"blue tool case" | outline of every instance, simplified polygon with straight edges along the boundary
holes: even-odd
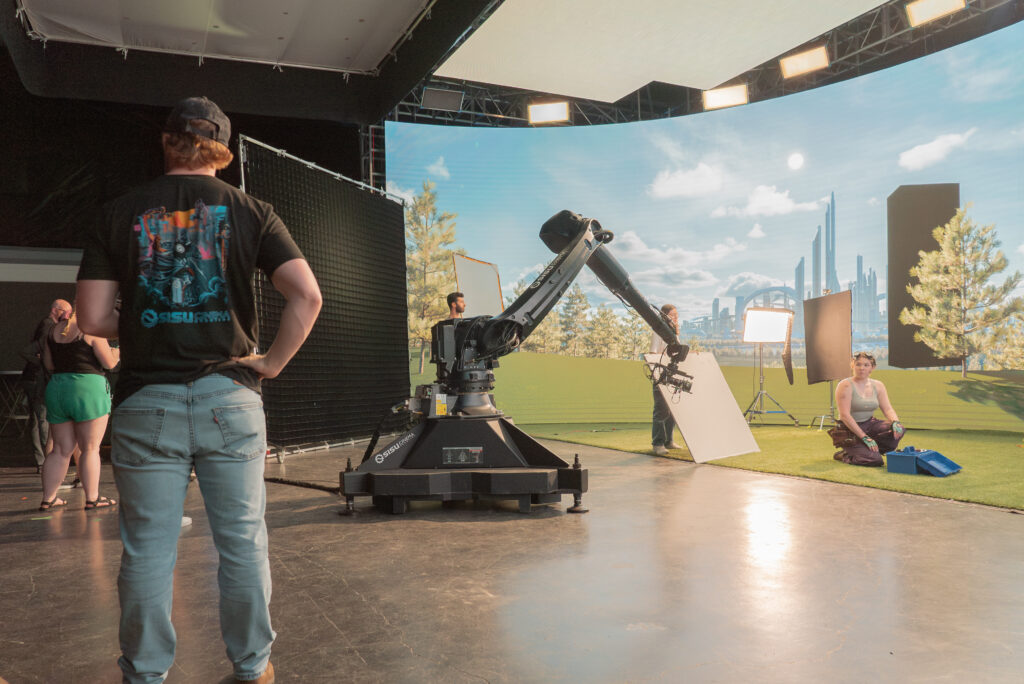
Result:
[[[886,452],[886,463],[888,472],[908,474],[928,474],[939,477],[943,477],[957,473],[962,469],[960,465],[933,450],[918,450],[913,446],[908,446],[901,450]]]

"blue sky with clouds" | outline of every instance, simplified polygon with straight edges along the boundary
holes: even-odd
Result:
[[[498,264],[505,290],[519,278],[534,276],[552,256],[537,236],[542,222],[564,208],[597,219],[617,236],[609,247],[652,303],[675,302],[685,318],[709,313],[713,297],[724,297],[723,306],[731,306],[733,296],[767,284],[792,283],[800,256],[806,257],[806,287],[810,287],[810,247],[831,192],[836,196],[837,270],[843,287],[856,276],[856,255],[878,271],[885,288],[885,199],[901,184],[958,182],[962,203],[974,203],[969,215],[982,224],[994,223],[1012,268],[1024,271],[1024,69],[1024,22],[948,50],[851,81],[746,106],[677,118],[630,124],[529,129],[487,129],[387,123],[388,190],[409,197],[428,179],[436,183],[440,210],[457,213],[457,243],[469,256]],[[580,279],[593,304],[614,300],[587,272]]]

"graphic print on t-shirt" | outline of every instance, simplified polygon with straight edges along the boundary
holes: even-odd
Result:
[[[206,205],[200,199],[193,210],[168,212],[164,207],[152,209],[139,216],[134,227],[139,243],[138,275],[142,306],[141,322],[146,328],[161,324],[195,324],[230,320],[226,270],[230,232],[227,207]]]

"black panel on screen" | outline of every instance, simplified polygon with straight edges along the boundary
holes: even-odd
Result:
[[[851,342],[852,336],[852,293],[848,290],[842,292],[803,301],[808,385],[824,381],[844,379],[850,375],[850,361],[852,354]]]
[[[3,323],[0,327],[0,371],[21,371],[25,363],[18,353],[30,342],[37,325],[49,312],[51,303],[58,298],[73,301],[75,293],[75,283],[17,282],[0,282],[0,319]]]
[[[408,396],[409,386],[404,218],[401,204],[260,145],[245,141],[241,142],[246,191],[274,205],[309,262],[323,292],[324,306],[308,340],[281,376],[264,384],[269,441],[279,446],[369,435],[386,409]],[[257,301],[261,324],[260,347],[265,350],[274,338],[284,301],[261,274]]]
[[[932,251],[939,247],[932,234],[934,229],[945,224],[954,216],[960,201],[958,183],[899,186],[888,198],[888,272],[887,295],[889,351],[889,366],[907,368],[951,365],[960,362],[956,359],[938,359],[927,345],[913,340],[917,326],[906,326],[899,322],[899,313],[905,308],[914,306],[915,302],[907,291],[908,285],[917,280],[910,278],[909,270],[919,262],[919,251]]]

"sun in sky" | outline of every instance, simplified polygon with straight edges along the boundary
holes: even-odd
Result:
[[[787,164],[790,169],[795,171],[801,169],[804,164],[804,156],[799,152],[792,152],[787,159]]]

